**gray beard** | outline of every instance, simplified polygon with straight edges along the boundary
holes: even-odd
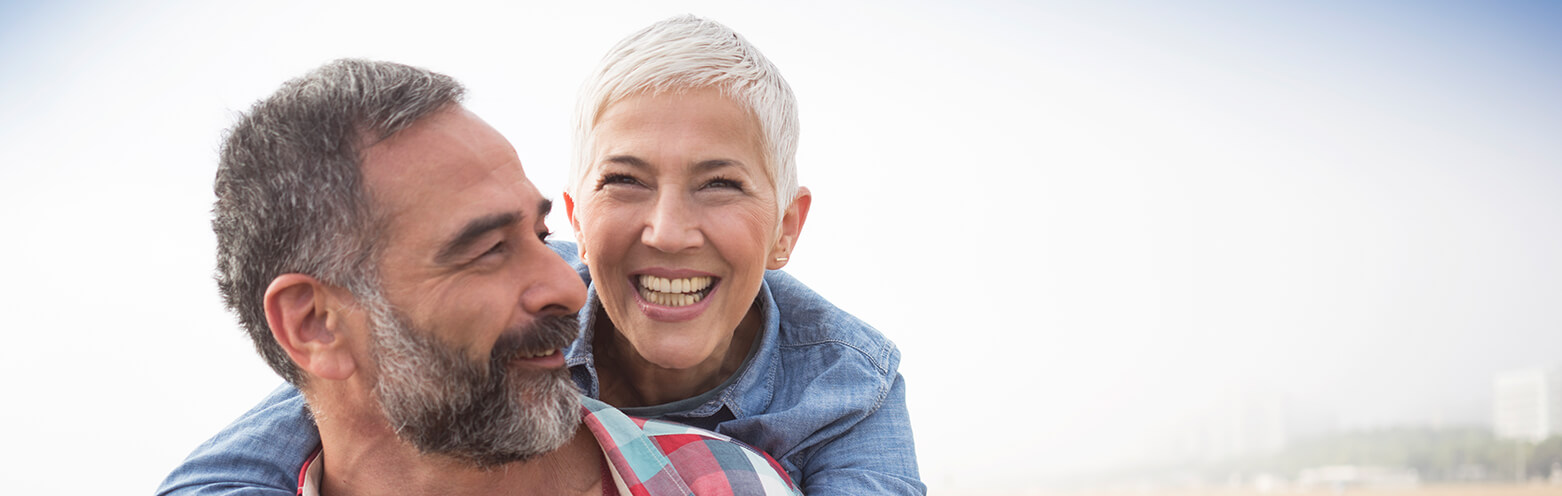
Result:
[[[508,329],[495,344],[488,363],[470,361],[459,348],[448,346],[429,333],[419,329],[380,296],[360,297],[368,311],[372,327],[369,351],[375,362],[374,391],[383,413],[398,436],[424,454],[437,454],[461,460],[483,469],[531,459],[559,448],[573,436],[580,424],[580,405],[577,390],[565,369],[540,373],[508,366],[510,361],[520,354],[568,346],[579,332],[576,315],[541,317],[523,328]]]

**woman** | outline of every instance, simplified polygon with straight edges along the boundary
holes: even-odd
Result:
[[[797,185],[794,161],[797,131],[795,99],[775,68],[738,34],[715,22],[687,16],[659,22],[623,40],[606,56],[581,93],[570,185],[563,200],[579,244],[553,243],[589,284],[588,302],[581,312],[582,334],[566,355],[574,380],[587,393],[636,416],[670,419],[727,434],[770,452],[808,494],[922,494],[895,346],[870,327],[836,308],[779,270],[787,263],[807,216],[812,195]],[[165,482],[160,494],[193,494],[259,487],[291,492],[296,487],[289,479],[318,440],[298,407],[299,394],[286,386],[200,449]]]

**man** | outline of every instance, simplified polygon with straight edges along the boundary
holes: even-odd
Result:
[[[341,60],[292,81],[256,106],[231,130],[220,156],[213,225],[218,238],[218,282],[228,307],[236,313],[268,365],[301,390],[320,432],[320,445],[299,476],[299,494],[796,494],[789,480],[766,455],[719,435],[678,425],[631,419],[602,403],[580,397],[566,373],[561,349],[573,342],[586,290],[574,270],[546,245],[548,203],[525,176],[515,151],[500,134],[458,104],[463,88],[447,76],[393,63]],[[159,493],[213,481],[183,480],[175,473]],[[212,442],[265,443],[230,431]]]

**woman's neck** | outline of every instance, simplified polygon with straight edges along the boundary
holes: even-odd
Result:
[[[599,382],[601,400],[616,407],[636,407],[657,405],[694,397],[716,388],[739,370],[762,326],[761,314],[757,302],[748,311],[723,346],[718,346],[711,356],[689,368],[675,369],[661,367],[643,358],[617,330],[604,312],[596,322],[593,339],[593,346]]]

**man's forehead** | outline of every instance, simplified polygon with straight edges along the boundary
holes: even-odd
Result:
[[[511,211],[532,214],[542,196],[526,176],[516,152],[507,140],[475,115],[461,107],[453,105],[424,117],[398,133],[364,150],[363,173],[365,185],[381,215],[393,218],[406,215],[458,217],[487,214],[498,211]]]
[[[451,105],[426,115],[389,137],[371,143],[362,151],[365,176],[385,168],[408,167],[435,167],[451,161],[481,159],[511,159],[519,166],[513,147],[504,137],[479,117],[459,105]]]

